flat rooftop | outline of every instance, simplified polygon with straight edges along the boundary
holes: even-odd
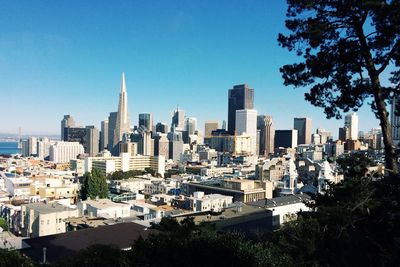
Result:
[[[70,210],[70,211],[74,210],[76,210],[65,206],[58,203],[44,203],[40,202],[38,203],[33,203],[24,205],[28,208],[33,209],[38,212],[43,214],[47,214],[56,212],[60,212]]]

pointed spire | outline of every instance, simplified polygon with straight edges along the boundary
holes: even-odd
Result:
[[[125,77],[124,71],[122,74],[121,87],[121,93],[124,92],[126,92],[126,88]]]

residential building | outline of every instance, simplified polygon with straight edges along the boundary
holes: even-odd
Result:
[[[23,227],[22,232],[23,236],[28,237],[37,237],[62,233],[66,233],[66,224],[64,220],[68,218],[74,217],[78,217],[79,213],[78,209],[73,209],[62,205],[57,203],[30,203],[32,204],[21,205],[21,223]]]
[[[219,212],[224,209],[228,207],[232,204],[232,201],[233,197],[231,196],[227,196],[219,194],[213,194],[205,195],[204,192],[199,191],[195,192],[194,192],[192,197],[189,197],[190,203],[190,209],[194,211],[201,212],[210,211]]]
[[[75,159],[76,159],[79,154],[83,154],[84,152],[84,148],[80,143],[76,142],[56,142],[56,143],[50,146],[50,161],[52,161],[56,163],[63,163],[70,162],[70,160]]]
[[[111,200],[107,199],[91,199],[79,202],[78,202],[77,206],[78,206],[80,216],[87,215],[91,217],[100,217],[109,219],[113,219],[130,217],[130,205],[128,204],[112,202]]]

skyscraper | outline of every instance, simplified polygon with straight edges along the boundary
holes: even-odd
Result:
[[[184,124],[185,112],[178,107],[176,110],[174,110],[172,118],[171,128],[175,129],[176,128],[182,129],[184,128]]]
[[[107,119],[106,119],[102,121],[101,122],[100,142],[100,145],[99,150],[101,151],[105,149],[108,149],[108,140],[109,136],[108,131],[109,123]]]
[[[293,130],[276,130],[275,133],[275,140],[274,144],[275,148],[283,147],[284,148],[296,148],[297,146],[297,139],[298,131],[295,129],[291,129]]]
[[[114,147],[113,145],[114,139],[114,133],[116,126],[117,116],[117,112],[110,112],[108,119],[108,149],[111,153]]]
[[[148,113],[142,113],[140,114],[139,115],[139,127],[144,127],[149,131],[153,131],[153,118],[152,114]]]
[[[99,130],[94,126],[86,126],[86,142],[85,153],[88,153],[90,157],[91,156],[96,156],[99,152]]]
[[[353,114],[348,114],[345,116],[345,120],[344,125],[345,127],[349,128],[350,132],[350,140],[358,140],[358,115],[355,113],[351,113]]]
[[[293,128],[298,130],[298,136],[297,143],[298,145],[303,144],[311,144],[312,130],[312,121],[310,118],[304,117],[306,118],[294,118],[294,124]]]
[[[116,125],[114,130],[114,134],[113,147],[114,149],[123,139],[123,134],[129,132],[130,130],[130,125],[128,111],[128,102],[126,88],[125,78],[125,74],[123,73],[122,72],[122,77],[120,94],[119,99],[118,109],[116,121]],[[114,154],[119,154],[114,152],[113,150]]]
[[[75,122],[72,116],[68,115],[64,115],[64,117],[61,122],[61,140],[64,140],[64,129],[67,128],[71,127],[75,127]]]
[[[254,89],[252,89],[245,84],[237,85],[233,86],[233,89],[230,89],[228,95],[228,132],[232,135],[234,135],[236,129],[235,125],[236,121],[236,111],[239,110],[249,109],[253,109],[254,93]]]
[[[243,110],[237,110],[236,113],[236,123],[235,121],[236,129],[236,135],[240,135],[247,134],[250,138],[251,142],[250,144],[251,148],[250,150],[255,156],[257,152],[256,150],[257,136],[257,111],[252,109],[245,109]]]
[[[218,129],[219,125],[218,121],[207,121],[206,120],[205,125],[204,137],[209,138],[212,136],[212,131],[214,131]]]
[[[187,131],[189,135],[194,135],[197,128],[197,119],[193,117],[189,117],[185,119],[185,131]]]
[[[270,154],[274,153],[274,148],[275,130],[273,125],[273,121],[272,116],[264,115],[260,115],[258,116],[257,117],[257,127],[260,131],[260,133],[259,154],[262,155],[268,156]]]
[[[162,123],[160,122],[156,124],[156,132],[161,133],[166,133],[164,134],[168,133],[168,125],[166,123]]]

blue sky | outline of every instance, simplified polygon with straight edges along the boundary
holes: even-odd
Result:
[[[276,40],[279,32],[283,32],[286,7],[285,1],[246,0],[236,1],[96,1],[8,1],[0,2],[0,91],[2,111],[0,117],[0,132],[16,133],[20,125],[25,134],[58,134],[63,114],[71,114],[79,125],[100,125],[100,121],[108,116],[109,112],[117,110],[120,81],[122,70],[126,74],[129,108],[132,124],[136,124],[139,112],[153,112],[155,121],[169,122],[172,110],[178,105],[185,110],[187,115],[197,117],[201,131],[205,120],[222,120],[227,118],[227,90],[235,84],[248,83],[255,91],[255,107],[260,114],[272,114],[277,129],[290,129],[293,125],[293,117],[308,116],[313,119],[313,128],[322,127],[329,130],[337,137],[337,128],[342,126],[343,120],[327,120],[321,109],[314,107],[304,100],[304,90],[285,87],[279,72],[279,66],[299,60],[294,55],[279,47]],[[379,125],[367,104],[359,112],[361,130],[368,130]]]

